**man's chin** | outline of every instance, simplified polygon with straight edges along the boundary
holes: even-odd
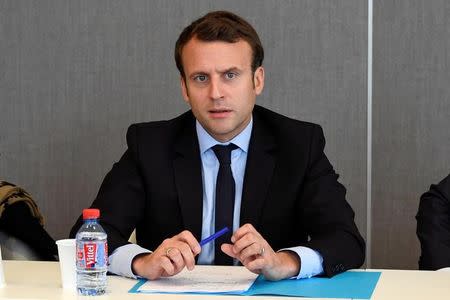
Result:
[[[230,140],[236,135],[232,129],[228,128],[213,128],[212,130],[208,130],[208,131],[210,134],[212,136],[217,140],[221,142],[225,142]]]

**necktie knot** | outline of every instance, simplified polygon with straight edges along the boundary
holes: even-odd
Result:
[[[219,161],[220,165],[227,165],[231,164],[231,153],[233,150],[239,148],[234,144],[230,143],[229,145],[216,145],[212,147],[213,150],[216,156]]]

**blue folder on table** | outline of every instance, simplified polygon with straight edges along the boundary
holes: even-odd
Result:
[[[370,299],[382,272],[356,271],[347,271],[331,278],[319,277],[315,277],[307,279],[292,280],[288,279],[274,282],[265,280],[262,276],[258,277],[253,284],[247,291],[239,293],[239,295],[262,295],[289,296],[319,298],[341,298],[364,299]],[[138,288],[146,282],[146,279],[140,281],[128,292],[133,293],[141,293]]]
[[[307,279],[291,280],[284,280],[273,282],[265,280],[259,276],[255,282],[248,291],[242,295],[275,295],[320,298],[337,298],[370,299],[380,276],[381,272],[369,272],[347,271],[331,278],[315,277]]]

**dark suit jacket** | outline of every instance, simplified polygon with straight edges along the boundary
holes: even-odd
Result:
[[[240,220],[241,225],[251,223],[275,250],[285,247],[304,245],[318,251],[324,257],[324,269],[327,276],[361,266],[365,256],[365,244],[354,223],[354,213],[345,199],[346,190],[337,180],[338,176],[323,152],[325,141],[320,126],[287,118],[256,105],[253,114],[253,129],[250,142],[243,187]],[[138,244],[148,249],[155,249],[166,238],[173,236],[186,229],[192,232],[195,237],[200,240],[202,223],[202,194],[201,162],[195,126],[195,119],[190,111],[172,120],[130,125],[127,135],[128,150],[107,175],[92,206],[101,209],[101,221],[108,235],[110,253],[120,246],[124,245],[135,227]],[[79,219],[71,233],[73,237],[80,224]]]
[[[437,185],[431,185],[430,190],[421,196],[418,213],[416,217],[417,221],[417,235],[421,244],[421,255],[419,261],[419,268],[426,270],[434,270],[446,267],[450,267],[450,174]]]

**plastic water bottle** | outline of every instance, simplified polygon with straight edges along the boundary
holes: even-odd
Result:
[[[84,223],[76,234],[76,249],[77,289],[79,294],[92,296],[104,294],[107,286],[107,262],[108,258],[107,243],[107,235],[101,226],[98,222],[98,218],[100,217],[100,213],[98,209],[83,209],[83,217]]]

